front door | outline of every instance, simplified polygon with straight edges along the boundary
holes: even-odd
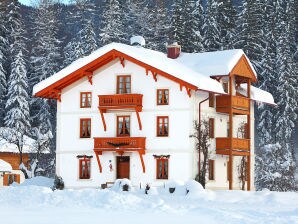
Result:
[[[128,156],[118,156],[117,159],[117,179],[120,179],[125,178],[129,179],[130,167],[130,157]]]

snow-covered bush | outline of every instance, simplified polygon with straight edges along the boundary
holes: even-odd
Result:
[[[186,190],[188,195],[196,195],[201,193],[204,192],[204,189],[200,183],[194,180],[190,180],[185,183]]]
[[[132,190],[132,186],[131,181],[125,178],[123,179],[117,179],[111,189],[117,191],[130,191]]]
[[[175,180],[171,180],[165,183],[165,191],[171,193],[175,193],[177,196],[177,194],[181,195],[185,195],[186,194],[186,190],[183,182]]]
[[[53,192],[55,190],[63,190],[64,188],[64,182],[62,178],[62,177],[56,175],[55,178],[54,182],[54,186],[52,188]]]

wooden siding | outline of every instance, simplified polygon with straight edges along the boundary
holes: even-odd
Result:
[[[0,159],[1,159],[7,162],[7,163],[11,164],[13,170],[19,170],[19,155],[20,154],[16,153],[0,152]],[[23,162],[26,166],[26,164],[29,159],[29,154],[23,154]]]

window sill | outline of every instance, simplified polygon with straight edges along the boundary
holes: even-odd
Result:
[[[78,178],[77,181],[83,181],[84,182],[93,181],[93,179],[92,178],[88,179],[82,179]]]

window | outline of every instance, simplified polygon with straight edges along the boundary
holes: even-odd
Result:
[[[208,171],[209,175],[209,180],[214,180],[214,160],[209,160],[209,164],[208,169],[209,167],[209,173]]]
[[[90,179],[91,167],[91,162],[90,158],[81,158],[83,159],[79,159],[79,178],[82,179]]]
[[[120,136],[130,136],[130,116],[117,116],[117,134],[118,138]]]
[[[91,92],[81,92],[80,95],[80,107],[83,108],[91,108],[92,95]]]
[[[224,91],[227,93],[229,93],[229,86],[228,82],[224,82],[222,83]]]
[[[20,183],[20,174],[3,174],[3,186],[8,186],[15,182]]]
[[[214,138],[214,118],[209,118],[209,138]]]
[[[169,103],[169,90],[167,89],[158,89],[157,92],[157,105],[168,105]]]
[[[80,119],[80,138],[90,138],[91,136],[91,119],[89,118],[85,118],[87,119]]]
[[[215,97],[213,93],[209,93],[209,107],[214,107],[214,101]]]
[[[129,75],[120,75],[122,76],[117,76],[117,94],[126,94],[131,93],[131,76]]]
[[[168,116],[158,116],[157,119],[157,136],[162,137],[166,137],[168,136],[169,120]]]
[[[168,179],[168,159],[156,159],[157,165],[157,177],[155,178],[160,179]]]

